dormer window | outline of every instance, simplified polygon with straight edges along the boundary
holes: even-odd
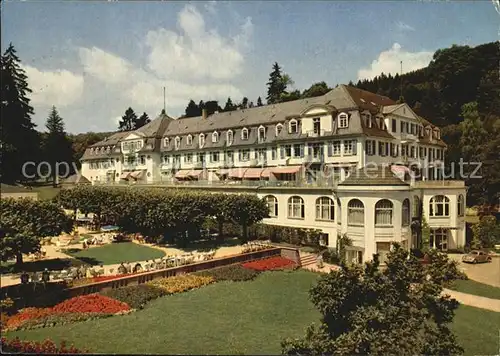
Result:
[[[338,120],[339,128],[347,128],[348,126],[348,114],[344,113],[340,113],[338,116]]]
[[[248,140],[249,136],[249,133],[247,128],[243,128],[241,134],[241,139],[244,140]]]
[[[204,146],[205,142],[205,136],[202,132],[199,136],[199,145],[201,149]]]
[[[167,147],[169,146],[169,138],[165,138],[164,141],[164,146]]]
[[[94,149],[92,148],[90,148],[90,154],[94,154]]]
[[[264,126],[260,126],[258,130],[258,141],[261,142],[265,141],[266,137],[266,128]]]
[[[278,136],[281,132],[283,128],[283,125],[281,124],[277,124],[276,127],[276,136]]]
[[[434,134],[436,139],[440,139],[440,132],[437,128],[435,131],[434,129]]]
[[[232,130],[228,130],[226,134],[227,138],[227,144],[228,146],[232,144],[233,142],[233,132]]]
[[[298,124],[297,120],[293,119],[289,122],[289,132],[290,134],[294,134],[298,133]]]
[[[212,134],[212,143],[217,143],[219,139],[219,136],[218,132],[214,131]]]
[[[107,146],[106,150],[106,154],[107,152],[109,154],[111,151],[111,147],[109,146]]]
[[[175,148],[177,151],[180,147],[180,137],[175,137]]]
[[[186,144],[190,146],[191,144],[192,146],[192,142],[193,138],[191,134],[190,133],[187,137]]]

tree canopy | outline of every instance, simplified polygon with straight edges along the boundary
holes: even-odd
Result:
[[[448,261],[447,256],[434,251],[430,253],[430,265],[423,265],[400,246],[396,244],[394,250],[388,254],[387,268],[380,269],[378,255],[374,255],[374,261],[366,263],[364,267],[342,265],[341,269],[324,275],[310,291],[310,299],[322,315],[320,327],[310,325],[303,339],[287,339],[282,342],[283,353],[290,355],[319,354],[340,355],[452,355],[464,352],[449,327],[459,303],[455,300],[441,294],[444,283],[460,276],[455,263]]]
[[[135,124],[138,118],[134,111],[130,106],[125,112],[125,113],[122,117],[121,121],[119,123],[119,131],[130,131],[134,130]]]

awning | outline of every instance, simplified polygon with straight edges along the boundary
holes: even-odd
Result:
[[[272,170],[271,168],[265,168],[261,173],[261,177],[264,178],[269,178]]]
[[[393,165],[392,164],[391,169],[393,172],[394,173],[399,173],[403,174],[408,173],[408,174],[412,173],[410,169],[408,167],[400,165]]]
[[[120,179],[127,179],[130,174],[130,172],[124,172],[120,175]]]
[[[261,176],[261,174],[264,169],[262,168],[248,168],[244,173],[243,177],[246,178],[252,178],[250,179],[260,178]]]
[[[229,169],[220,169],[215,173],[220,176],[224,176],[229,174]]]
[[[189,174],[192,171],[190,170],[181,170],[176,172],[174,177],[178,179],[181,178],[187,178]]]
[[[239,179],[243,178],[244,174],[247,169],[248,168],[237,168],[233,169],[230,169],[229,172],[229,178],[239,178]]]
[[[274,174],[293,174],[299,172],[299,171],[301,168],[301,166],[286,166],[282,167],[275,167],[271,169],[271,172]]]
[[[130,178],[131,177],[135,179],[140,179],[142,176],[144,172],[144,171],[140,170],[142,171],[135,171],[130,174]]]
[[[191,170],[188,174],[189,177],[198,177],[202,174],[203,170]]]

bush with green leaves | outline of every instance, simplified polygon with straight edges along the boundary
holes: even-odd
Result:
[[[239,264],[232,265],[226,266],[199,272],[200,275],[213,277],[217,281],[223,281],[227,280],[232,281],[245,281],[254,279],[259,273],[258,271],[249,269],[243,267]]]
[[[134,309],[141,309],[150,301],[167,294],[161,289],[149,284],[138,284],[140,285],[135,285],[106,290],[99,293],[103,295],[117,300],[118,300],[127,304]]]

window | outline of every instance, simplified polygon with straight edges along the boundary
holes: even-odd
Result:
[[[348,206],[348,225],[358,225],[364,226],[364,206],[362,202],[357,199],[353,199],[349,201]]]
[[[334,142],[330,142],[328,146],[328,155],[331,156],[340,156],[341,152],[341,142],[339,141],[332,141]]]
[[[416,147],[412,146],[410,148],[410,157],[412,158],[416,158],[416,153],[415,148]]]
[[[397,123],[396,119],[392,119],[391,121],[392,125],[392,132],[397,132]]]
[[[386,199],[378,201],[375,206],[375,226],[392,226],[393,210],[393,206],[392,202]]]
[[[441,195],[436,195],[438,196],[435,196],[430,199],[429,208],[429,215],[432,217],[445,217],[449,216],[449,198],[445,196]]]
[[[258,130],[258,142],[264,142],[266,138],[266,131],[265,127],[261,126],[260,126]]]
[[[390,143],[391,156],[393,157],[397,157],[398,155],[398,145],[393,143]]]
[[[405,123],[406,122],[402,121],[400,123],[400,129],[401,133],[405,133]]]
[[[269,209],[269,213],[270,217],[277,217],[278,215],[278,201],[276,197],[271,195],[269,195],[264,198],[266,202]]]
[[[199,135],[199,145],[201,149],[204,146],[205,142],[205,136],[203,133]]]
[[[461,193],[458,197],[457,204],[457,208],[458,216],[464,216],[464,212],[465,208],[464,203],[464,197]]]
[[[314,118],[313,121],[313,132],[316,134],[320,134],[321,128],[321,122],[320,118]]]
[[[175,137],[175,148],[177,151],[180,147],[180,137]]]
[[[219,136],[218,132],[214,131],[212,134],[212,143],[217,143],[219,139]]]
[[[280,149],[281,159],[284,159],[292,156],[292,145],[283,145],[285,146],[281,146]]]
[[[281,132],[283,128],[283,125],[281,124],[277,124],[276,127],[276,136],[278,136]]]
[[[187,137],[186,142],[186,144],[190,146],[191,144],[192,146],[192,142],[193,138],[191,134],[190,133]]]
[[[145,165],[145,157],[146,156],[142,155],[139,157],[139,161],[141,165]]]
[[[293,119],[289,122],[289,133],[294,134],[298,133],[298,124],[297,120]]]
[[[402,144],[401,147],[401,154],[403,157],[407,157],[408,155],[408,145],[406,144]]]
[[[241,134],[241,139],[244,140],[248,140],[249,136],[249,133],[247,128],[243,128]]]
[[[228,147],[230,145],[233,143],[233,132],[232,130],[228,130],[226,134],[227,142]]]
[[[356,140],[345,140],[344,143],[344,155],[354,155],[356,154],[355,151]]]
[[[373,146],[374,141],[372,140],[367,140],[365,143],[365,148],[366,154],[370,156],[374,155],[374,144]]]
[[[94,149],[92,148],[90,148],[90,154],[94,154]]]
[[[210,162],[219,162],[219,152],[217,151],[214,151],[210,152]]]
[[[447,249],[448,235],[448,229],[438,228],[436,229],[431,229],[429,242],[430,244],[429,248],[437,249],[442,251],[446,251]]]
[[[241,149],[243,150],[239,150],[239,161],[246,161],[250,160],[250,150],[248,149]]]
[[[187,153],[189,154],[184,155],[184,159],[185,163],[192,163],[193,161],[193,154],[191,153]]]
[[[304,157],[304,145],[302,144],[294,144],[293,147],[293,157]]]
[[[410,201],[409,199],[405,199],[403,202],[402,207],[402,226],[409,226],[410,222]]]
[[[381,156],[386,156],[387,154],[385,142],[379,142],[379,149],[378,149],[380,157]]]
[[[298,196],[293,196],[289,198],[288,203],[288,218],[294,218],[303,219],[305,216],[304,202],[302,198]]]
[[[163,155],[163,163],[165,164],[169,164],[170,158],[170,156],[169,155],[165,155],[164,157]]]
[[[418,196],[414,196],[413,199],[413,217],[419,217],[420,215],[421,204],[420,199]]]
[[[338,122],[339,128],[347,128],[348,126],[348,115],[345,113],[340,113],[338,116]]]
[[[197,161],[201,163],[204,163],[205,161],[205,153],[198,153],[197,156]]]
[[[419,157],[421,158],[425,158],[423,149],[421,146],[419,149]]]
[[[278,156],[277,153],[277,147],[272,147],[271,152],[272,160],[276,160]]]
[[[316,220],[329,220],[333,221],[335,212],[334,208],[334,203],[332,199],[328,197],[321,197],[316,200]]]
[[[255,159],[258,159],[261,163],[267,159],[267,152],[266,148],[257,148],[259,149],[255,149]]]

